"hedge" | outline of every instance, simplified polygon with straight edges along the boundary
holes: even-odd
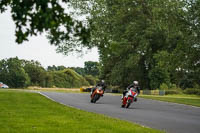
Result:
[[[183,93],[188,94],[200,95],[200,89],[190,88],[188,88],[184,90]]]

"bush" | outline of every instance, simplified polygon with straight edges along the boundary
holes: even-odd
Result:
[[[195,83],[193,86],[193,88],[198,89],[200,89],[200,85]]]
[[[167,95],[172,94],[181,94],[181,91],[175,90],[165,90],[165,94]]]
[[[53,76],[53,85],[60,88],[78,88],[82,86],[87,86],[90,84],[84,79],[86,78],[84,78],[73,70],[71,69],[64,69],[66,70],[59,71],[55,71],[51,72]]]
[[[160,86],[160,90],[168,90],[168,85],[164,83],[163,82]]]
[[[176,84],[170,84],[169,87],[169,89],[174,90],[180,89],[179,90],[181,89],[177,88]]]
[[[85,77],[86,81],[88,81],[90,85],[95,85],[96,83],[96,81],[95,77],[94,77],[91,75],[86,75]]]
[[[169,87],[167,84],[163,83],[160,85],[160,90],[165,90],[165,94],[167,95],[172,94],[181,94],[182,92],[183,91],[179,88],[176,88],[178,87],[174,84],[169,84]]]
[[[184,90],[183,93],[188,94],[200,95],[200,89],[192,88],[188,88]]]
[[[87,86],[90,84],[84,79],[86,78],[84,78],[73,70],[71,69],[66,69],[60,72],[66,73],[65,74],[67,79],[68,78],[67,80],[70,82],[73,87]]]

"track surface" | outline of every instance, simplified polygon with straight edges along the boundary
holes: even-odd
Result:
[[[131,105],[129,109],[120,108],[121,104],[120,96],[116,96],[105,94],[103,98],[101,98],[96,104],[90,103],[89,94],[69,93],[46,92],[42,92],[40,93],[58,102],[63,104],[92,112],[104,114],[109,116],[138,123],[149,127],[164,130],[168,133],[200,133],[200,108],[185,105],[170,103],[144,99],[142,98],[138,98],[138,102]]]

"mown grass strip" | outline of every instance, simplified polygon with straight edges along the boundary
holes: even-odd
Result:
[[[0,90],[0,133],[69,133],[67,132],[74,133],[120,133],[124,132],[129,133],[161,133],[162,131],[157,130],[141,126],[130,122],[124,121],[118,119],[112,118],[102,115],[88,112],[69,107],[59,104],[50,100],[39,94],[35,93],[26,92],[18,91],[4,91]]]
[[[200,107],[200,98],[199,96],[187,95],[172,95],[162,96],[146,95],[140,95],[140,97],[150,99],[162,101],[177,103],[182,104],[190,105]]]

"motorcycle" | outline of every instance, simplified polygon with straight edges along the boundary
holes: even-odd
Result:
[[[136,92],[132,87],[126,94],[123,98],[122,100],[122,104],[121,107],[124,108],[130,108],[128,107],[132,104],[130,103],[133,103],[134,100],[136,103],[136,98],[133,97],[137,94]]]
[[[98,87],[100,86],[96,87],[95,91],[92,93],[91,98],[91,103],[97,103],[95,102],[101,98],[99,97],[102,97],[104,93],[104,89],[103,91],[102,87]]]

